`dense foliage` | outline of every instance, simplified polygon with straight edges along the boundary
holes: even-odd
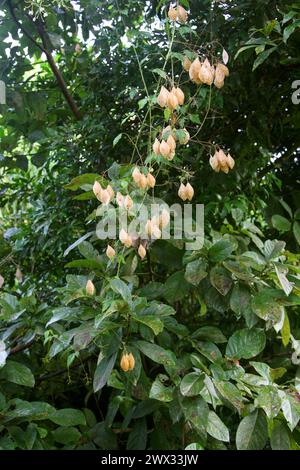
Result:
[[[178,3],[190,12],[186,24],[168,20],[168,1],[108,0],[5,1],[1,5],[0,79],[6,84],[6,104],[0,104],[0,286],[0,449],[251,449],[300,449],[300,388],[300,270],[299,263],[300,225],[299,189],[300,107],[292,98],[294,81],[300,80],[300,8],[297,2],[255,0],[224,1],[182,0]],[[152,192],[137,189],[131,177],[136,163],[142,171],[151,168],[156,179],[154,195],[169,204],[182,202],[178,196],[179,184],[190,182],[195,192],[192,203],[205,204],[205,246],[194,251],[186,250],[185,240],[157,240],[147,247],[147,256],[139,256],[135,247],[124,248],[120,240],[109,241],[117,253],[110,260],[106,254],[107,242],[96,237],[96,225],[105,212],[92,191],[95,181],[131,196],[134,203],[151,202]],[[215,64],[229,57],[229,74],[222,88],[192,82],[183,67],[184,57],[194,60],[197,54]],[[171,162],[154,153],[151,145],[169,123],[181,133],[186,128],[191,137],[187,145],[179,145]],[[156,100],[162,84],[169,89],[174,83],[184,91],[185,101],[177,113],[160,107]],[[236,165],[228,174],[214,172],[208,160],[220,146],[232,155]],[[134,355],[134,368],[126,372],[120,362],[124,353]],[[86,289],[89,280],[95,288],[95,293]]]

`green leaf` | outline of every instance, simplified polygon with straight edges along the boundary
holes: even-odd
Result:
[[[279,421],[275,421],[274,427],[273,427],[271,435],[270,442],[272,450],[290,450],[291,446],[291,443],[290,434],[286,426],[283,422]]]
[[[102,185],[105,180],[103,177],[98,174],[94,173],[89,173],[87,174],[83,174],[76,177],[72,179],[70,183],[64,186],[65,189],[69,189],[70,190],[75,191],[81,188],[82,186],[87,185],[93,185],[96,180],[100,182]]]
[[[282,241],[274,240],[267,240],[264,245],[264,253],[267,260],[271,260],[277,258],[281,254],[285,247],[286,243]]]
[[[127,450],[144,450],[146,449],[147,441],[147,423],[145,418],[141,418],[143,419],[136,420],[138,421],[135,423],[133,428],[128,437],[127,446]]]
[[[159,346],[155,344],[144,341],[136,341],[136,345],[144,355],[148,357],[155,362],[163,365],[170,366],[175,366],[176,359],[175,355],[170,351],[166,350]]]
[[[264,331],[259,329],[254,328],[252,329],[244,329],[236,331],[229,339],[226,349],[226,356],[231,358],[238,359],[242,358],[247,359],[257,356],[265,348],[266,339]]]
[[[164,327],[164,325],[162,321],[158,318],[154,316],[150,315],[141,315],[139,316],[134,316],[132,317],[135,321],[143,324],[151,328],[155,335],[157,335],[163,331]]]
[[[275,270],[279,281],[282,287],[282,288],[287,296],[292,292],[293,288],[293,284],[289,282],[289,281],[286,276],[288,273],[288,267],[287,269],[284,265],[277,263],[275,263]]]
[[[157,68],[156,68],[151,71],[156,74],[157,74],[164,79],[168,78],[167,77],[167,75],[165,71],[161,69]]]
[[[114,366],[116,360],[117,354],[116,352],[109,357],[104,357],[97,366],[94,376],[93,383],[93,389],[95,393],[101,389],[105,386]]]
[[[199,443],[192,443],[187,446],[186,446],[184,450],[204,450],[204,447]]]
[[[262,450],[265,446],[267,442],[268,438],[268,432],[266,419],[263,412],[256,410],[249,415],[242,419],[238,427],[236,435],[236,446],[238,450]]]
[[[115,147],[121,139],[123,134],[121,133],[119,134],[114,138],[113,143],[113,147]]]
[[[195,429],[204,437],[206,436],[206,432],[208,420],[209,409],[207,404],[202,397],[194,397],[192,398],[184,398],[181,405],[185,417],[188,422],[192,424]]]
[[[234,385],[230,382],[229,382],[214,380],[214,384],[217,390],[225,403],[230,403],[234,408],[238,410],[240,414],[244,408],[244,405],[243,398],[239,389]]]
[[[204,381],[205,375],[202,373],[200,374],[196,372],[192,372],[192,373],[187,374],[182,380],[180,384],[180,391],[182,395],[187,396],[195,396],[199,395],[204,386]]]
[[[253,71],[259,67],[277,48],[277,46],[274,46],[260,53],[254,62],[252,70]]]
[[[103,271],[103,266],[100,262],[93,259],[81,259],[79,260],[74,260],[70,262],[65,265],[66,268],[84,268],[97,271]]]
[[[31,371],[28,367],[21,363],[13,361],[8,359],[5,366],[1,369],[0,374],[0,378],[4,379],[10,382],[20,385],[30,387],[34,387],[35,383],[34,377]]]
[[[290,324],[288,316],[286,312],[285,313],[283,325],[281,330],[282,342],[285,347],[289,344],[290,339],[291,335]]]
[[[286,218],[280,215],[276,214],[274,215],[273,215],[271,219],[273,227],[279,231],[281,232],[285,232],[290,231],[291,227],[291,222]]]
[[[65,445],[72,444],[76,444],[79,440],[81,438],[81,434],[76,427],[67,427],[61,426],[63,427],[58,427],[54,432],[53,430],[52,435],[56,443],[57,442]]]
[[[216,266],[211,269],[210,274],[210,281],[214,288],[215,287],[221,295],[225,296],[230,290],[232,286],[232,279],[227,270],[221,267],[217,266]]]
[[[211,436],[218,440],[225,442],[229,442],[230,438],[228,429],[215,412],[211,411],[210,411],[208,416],[207,433]]]
[[[201,281],[203,279],[207,276],[207,262],[203,259],[198,259],[187,264],[185,274],[185,278],[187,281],[193,285],[197,286]]]
[[[128,286],[125,282],[118,278],[115,278],[110,281],[110,286],[112,290],[120,295],[127,303],[131,303],[131,294],[130,290]]]
[[[293,233],[296,240],[299,246],[300,244],[300,225],[298,221],[295,221],[293,224]]]
[[[184,272],[180,271],[169,276],[165,284],[164,298],[170,303],[173,303],[183,298],[188,295],[188,291],[189,291],[191,287],[184,277]]]
[[[86,421],[84,413],[82,411],[75,409],[67,408],[65,409],[57,410],[49,415],[48,418],[50,420],[56,424],[60,426],[65,426],[63,427],[69,426],[86,425]]]
[[[220,240],[210,247],[208,253],[210,260],[214,263],[220,262],[224,260],[230,256],[234,250],[235,248],[229,240]]]
[[[286,43],[289,38],[294,32],[299,26],[300,28],[300,20],[294,20],[293,23],[285,28],[283,34],[283,41]]]
[[[212,326],[203,326],[192,333],[192,338],[196,338],[205,341],[210,341],[217,344],[227,342],[227,339],[219,328]]]
[[[173,389],[170,387],[165,386],[164,384],[168,379],[168,377],[161,374],[155,379],[155,380],[152,385],[150,390],[149,397],[151,399],[153,399],[164,402],[171,402],[173,399]]]

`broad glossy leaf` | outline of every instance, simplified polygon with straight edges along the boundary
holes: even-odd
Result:
[[[266,339],[264,331],[256,328],[251,329],[244,329],[236,331],[229,339],[226,349],[226,356],[237,359],[248,359],[257,356],[265,348]]]
[[[263,412],[258,410],[256,410],[244,418],[243,418],[238,427],[236,435],[236,445],[238,450],[262,450],[265,446],[268,439],[268,435],[267,422]]]

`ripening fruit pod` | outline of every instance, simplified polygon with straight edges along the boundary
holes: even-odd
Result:
[[[170,216],[169,211],[168,211],[165,209],[163,209],[159,217],[159,228],[162,229],[166,227],[169,224],[170,220]]]
[[[165,158],[167,158],[169,155],[171,151],[170,147],[166,141],[162,141],[160,145],[160,154]]]
[[[214,171],[219,172],[221,167],[219,163],[217,158],[214,156],[210,156],[210,158],[209,162],[211,166]]]
[[[92,281],[90,280],[88,280],[86,284],[86,293],[89,295],[93,296],[95,294],[96,290],[94,285]]]
[[[220,73],[219,72],[223,73],[224,77],[228,77],[229,75],[229,70],[227,66],[221,63],[218,63],[216,67],[216,73]]]
[[[219,89],[221,89],[224,85],[224,80],[218,79],[216,76],[214,80],[214,85]]]
[[[95,181],[93,187],[93,192],[97,199],[100,201],[101,194],[102,190],[101,184],[97,181]]]
[[[140,179],[141,175],[140,171],[138,167],[135,167],[132,173],[132,177],[135,183],[138,184]]]
[[[170,134],[166,141],[169,147],[170,151],[169,153],[173,151],[175,151],[176,147],[176,142],[173,136],[173,135]]]
[[[138,186],[141,188],[139,189],[143,189],[143,190],[147,188],[147,179],[145,175],[143,174],[141,174],[141,175]]]
[[[104,205],[108,205],[111,199],[110,194],[110,192],[106,189],[101,191],[100,200]]]
[[[123,208],[124,206],[125,210],[129,211],[133,206],[133,201],[131,197],[129,196],[131,195],[127,195],[124,199],[123,204]]]
[[[132,239],[130,235],[123,229],[121,229],[119,234],[119,238],[122,244],[123,244],[128,248],[132,246]]]
[[[170,151],[170,152],[167,158],[168,161],[172,161],[174,159],[175,155],[175,149],[174,151]]]
[[[190,183],[187,183],[186,187],[185,188],[185,193],[188,200],[191,201],[194,195],[194,190]]]
[[[178,87],[173,87],[171,91],[176,97],[179,105],[183,105],[184,104],[185,96],[182,90]]]
[[[116,253],[113,247],[109,245],[108,245],[106,250],[106,254],[109,259],[112,259],[116,254]]]
[[[168,90],[163,86],[162,86],[159,94],[157,98],[157,102],[161,107],[165,107],[167,106],[167,102],[170,94]]]
[[[123,354],[120,361],[120,366],[123,371],[126,372],[130,369],[130,365],[129,361],[128,354]]]
[[[184,201],[186,201],[187,197],[186,188],[184,184],[182,182],[181,184],[178,191],[178,196]]]
[[[123,207],[124,200],[124,196],[119,192],[117,192],[116,196],[116,200],[119,207]]]
[[[153,238],[157,239],[161,238],[161,231],[158,225],[157,226],[157,222],[154,218],[152,219],[147,221],[145,227],[145,229],[146,235],[152,239]]]
[[[185,55],[183,62],[183,66],[184,70],[188,72],[190,69],[192,63],[188,57],[186,56]]]
[[[179,139],[179,143],[182,145],[186,145],[189,141],[190,139],[190,135],[186,128],[185,127],[182,131],[184,132],[184,135],[181,135]],[[181,134],[183,134],[182,132]]]
[[[146,254],[146,250],[142,244],[140,244],[138,249],[138,253],[141,259],[143,260],[145,258]]]
[[[160,154],[160,143],[158,139],[156,138],[153,145],[153,151],[155,155],[159,156]]]
[[[232,169],[233,169],[235,165],[235,161],[230,154],[229,152],[227,155],[227,164],[231,170]]]
[[[170,7],[168,11],[168,16],[171,21],[176,21],[177,19],[178,14],[177,12],[177,8]]]
[[[168,97],[167,100],[167,107],[172,111],[176,109],[179,103],[177,97],[174,92],[170,92]]]
[[[220,164],[221,168],[227,166],[227,159],[226,155],[222,149],[218,149],[220,150],[216,150],[215,155],[215,156],[219,163]]]
[[[154,188],[154,187],[156,183],[155,177],[149,172],[147,175],[147,183],[150,188]]]
[[[186,10],[181,6],[178,6],[177,10],[177,14],[179,22],[182,23],[186,23],[188,18],[188,14]]]
[[[115,194],[112,187],[110,186],[112,185],[108,185],[106,189],[107,193],[108,192],[110,198],[110,202],[113,199]]]
[[[129,370],[133,370],[135,366],[135,361],[134,357],[132,353],[130,353],[128,354]]]
[[[205,60],[202,65],[199,74],[199,79],[200,79],[202,83],[209,85],[213,85],[212,84],[214,80],[215,73],[214,68],[210,63],[208,59],[205,59]]]
[[[201,68],[201,64],[199,58],[197,57],[192,63],[190,67],[189,72],[190,79],[194,82],[198,84],[200,84],[202,83],[199,77],[199,75]]]

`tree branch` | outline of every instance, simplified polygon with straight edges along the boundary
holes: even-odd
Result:
[[[27,15],[36,28],[40,37],[42,41],[43,47],[38,43],[24,27],[20,22],[16,16],[14,11],[14,7],[11,2],[11,0],[7,0],[8,7],[10,11],[12,17],[15,22],[27,38],[31,40],[41,51],[45,53],[48,62],[50,67],[65,98],[72,112],[77,120],[81,119],[81,114],[76,104],[67,87],[63,77],[56,64],[51,53],[47,47],[46,32],[43,25],[40,19],[37,25],[34,20],[28,15]]]

